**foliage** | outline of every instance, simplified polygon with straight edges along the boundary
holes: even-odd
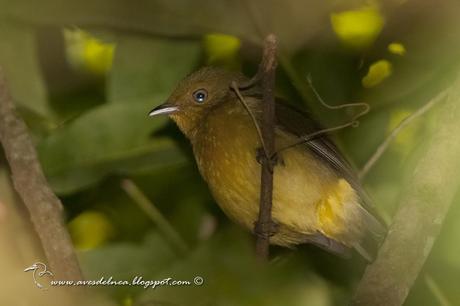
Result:
[[[0,63],[5,69],[14,98],[34,135],[46,175],[54,190],[64,202],[75,243],[83,249],[79,254],[86,274],[95,280],[103,276],[129,280],[138,274],[147,279],[191,279],[198,274],[206,280],[203,286],[146,288],[136,287],[109,287],[100,289],[119,305],[124,301],[133,301],[134,305],[259,305],[343,305],[349,297],[365,263],[357,259],[346,261],[308,246],[295,251],[275,249],[275,260],[267,270],[254,261],[250,234],[240,232],[219,210],[199,176],[188,144],[167,119],[148,119],[148,111],[164,101],[180,79],[200,66],[210,64],[249,71],[258,64],[260,33],[275,31],[281,43],[278,92],[299,108],[310,109],[323,125],[331,126],[350,120],[352,113],[326,110],[308,95],[307,75],[311,76],[314,86],[325,101],[334,105],[353,101],[368,102],[373,111],[362,119],[359,128],[340,131],[335,136],[340,146],[355,165],[361,166],[393,127],[449,83],[457,69],[458,33],[453,30],[456,14],[449,12],[450,2],[446,0],[441,13],[436,14],[413,3],[383,4],[345,1],[321,2],[295,0],[283,1],[252,1],[249,6],[229,1],[141,0],[135,4],[120,0],[80,1],[12,1],[0,0]],[[398,137],[364,182],[379,211],[388,219],[393,213],[403,177],[413,171],[412,163],[419,143],[437,125],[435,109],[429,116],[418,120]],[[460,273],[460,262],[455,254],[456,238],[460,233],[456,220],[460,206],[457,202],[426,268],[450,302],[460,298],[454,285]],[[177,254],[158,229],[120,187],[121,180],[131,178],[161,211],[191,248],[186,255]],[[420,305],[421,300],[434,304],[438,301],[421,277],[406,305]],[[410,14],[416,7],[420,16]],[[456,35],[441,35],[451,30]]]

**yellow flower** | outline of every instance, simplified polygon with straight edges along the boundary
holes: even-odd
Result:
[[[107,72],[111,69],[115,50],[115,45],[113,44],[103,42],[89,33],[79,29],[64,29],[63,33],[66,47],[66,56],[69,63],[74,69],[99,76],[105,76]]]
[[[390,76],[392,72],[392,64],[388,61],[383,59],[373,63],[369,68],[368,73],[363,77],[362,82],[363,87],[368,88],[374,87],[381,83],[384,80]]]
[[[229,35],[213,33],[205,36],[203,42],[204,49],[208,64],[219,64],[225,66],[229,68],[238,68],[239,64],[239,58],[238,54],[241,46],[241,41],[237,37]]]
[[[68,225],[69,231],[76,248],[80,250],[88,250],[104,244],[114,233],[114,228],[110,221],[103,213],[95,211],[85,211],[73,219]]]
[[[405,55],[406,51],[406,50],[403,44],[398,42],[393,42],[388,45],[388,50],[389,52],[397,55],[401,55],[401,56]]]
[[[343,42],[345,46],[358,50],[367,48],[373,43],[382,30],[384,23],[384,18],[376,6],[366,6],[355,10],[350,10],[331,14],[330,18],[333,30],[339,39]]]

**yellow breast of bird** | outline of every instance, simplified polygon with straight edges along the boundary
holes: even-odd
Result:
[[[359,232],[358,226],[354,227],[352,223],[357,223],[359,199],[347,181],[341,178],[327,165],[316,157],[302,145],[282,152],[274,172],[274,181],[272,218],[279,226],[279,231],[269,240],[274,244],[288,246],[304,242],[304,237],[319,232],[348,246],[352,244]],[[259,137],[250,118],[242,107],[219,107],[203,123],[193,144],[194,152],[198,167],[219,206],[229,217],[249,230],[253,230],[254,224],[258,217],[261,167],[256,158],[256,152],[260,145]],[[276,146],[281,147],[293,142],[293,136],[278,130],[276,130]]]

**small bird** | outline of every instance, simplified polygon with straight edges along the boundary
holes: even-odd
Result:
[[[297,244],[311,243],[335,254],[348,256],[353,248],[369,261],[373,258],[379,241],[387,230],[373,210],[352,168],[329,138],[323,134],[311,140],[280,152],[274,171],[272,218],[275,226],[269,243],[292,248]],[[250,80],[242,74],[213,67],[205,67],[193,73],[180,82],[165,103],[153,109],[148,115],[155,116],[166,113],[175,122],[183,134],[190,140],[198,168],[217,203],[228,217],[249,230],[253,230],[258,217],[261,167],[256,157],[261,147],[261,141],[250,115],[231,86],[233,81],[241,84]],[[276,107],[275,148],[280,149],[297,142],[305,136],[319,129],[311,117],[277,100]],[[256,85],[239,91],[256,120],[261,120],[262,89]]]

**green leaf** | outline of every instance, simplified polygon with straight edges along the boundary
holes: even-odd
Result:
[[[330,291],[326,282],[315,274],[305,263],[305,259],[291,257],[280,263],[268,266],[260,264],[254,254],[251,237],[234,229],[221,231],[195,249],[186,257],[156,274],[154,279],[161,280],[170,277],[175,280],[185,280],[192,281],[190,286],[166,286],[158,287],[153,290],[144,290],[136,301],[138,305],[161,302],[167,302],[176,305],[219,305],[223,306],[232,305],[286,305],[299,306],[304,305],[327,306],[332,304]],[[203,285],[197,285],[192,282],[196,277],[203,277]]]
[[[28,0],[20,0],[14,1],[0,0],[0,18],[5,17],[42,25],[56,25],[79,26],[96,25],[100,27],[120,29],[143,34],[153,34],[170,37],[199,36],[212,30],[219,32],[228,32],[236,35],[240,34],[254,41],[258,37],[256,29],[252,26],[252,22],[247,16],[247,7],[230,1],[215,1],[199,0],[191,2],[187,0],[170,1],[166,0],[141,0],[136,3],[136,9],[133,9],[133,3],[121,0],[101,0],[97,1],[83,0],[79,1],[65,0],[44,0],[36,3]]]
[[[212,32],[228,34],[233,35],[253,43],[262,43],[261,33],[274,32],[278,37],[280,42],[287,51],[296,51],[291,49],[298,49],[303,46],[328,25],[323,21],[331,8],[327,1],[314,3],[314,8],[304,1],[297,0],[279,1],[266,1],[260,0],[247,2],[198,0],[194,1],[184,0],[169,1],[165,0],[137,0],[134,10],[132,2],[120,0],[100,0],[96,1],[84,0],[79,1],[67,0],[45,0],[39,1],[20,0],[12,1],[0,0],[0,18],[4,15],[15,19],[29,22],[33,24],[48,25],[110,28],[130,32],[167,37],[196,37]]]
[[[303,305],[326,306],[332,305],[333,291],[334,287],[313,272],[303,256],[290,256],[270,266],[261,264],[254,255],[252,241],[249,235],[245,234],[233,227],[224,229],[183,257],[176,256],[162,236],[154,231],[148,233],[142,243],[138,244],[122,242],[82,252],[80,257],[85,274],[90,279],[99,280],[103,275],[106,279],[111,276],[115,280],[125,280],[130,281],[139,275],[145,281],[160,281],[165,279],[191,281],[190,285],[176,286],[161,286],[144,288],[140,286],[114,286],[106,288],[114,295],[122,297],[128,294],[134,297],[135,305],[222,305],[286,305],[299,306]],[[203,284],[197,285],[193,282],[196,277],[203,277]],[[342,301],[343,295],[338,291]]]
[[[130,173],[148,168],[151,170],[181,164],[185,158],[172,141],[162,138],[149,138],[150,132],[163,125],[164,119],[151,120],[146,116],[150,107],[140,104],[131,105],[121,104],[114,104],[101,106],[87,113],[43,140],[38,147],[39,152],[45,172],[54,190],[59,193],[69,193],[94,184],[108,174],[117,172]]]
[[[153,171],[163,167],[184,163],[184,157],[171,140],[165,138],[149,139],[150,134],[165,124],[166,118],[157,118],[153,120],[147,117],[148,111],[167,97],[177,82],[193,69],[200,57],[200,41],[180,41],[161,39],[147,39],[143,37],[127,37],[120,35],[116,43],[116,53],[113,68],[110,72],[107,93],[111,103],[92,110],[47,138],[39,146],[40,154],[47,176],[55,191],[61,193],[70,193],[95,184],[107,175],[115,173],[128,174]]]
[[[192,71],[199,62],[200,52],[200,44],[196,41],[173,40],[163,39],[146,39],[145,37],[127,36],[120,36],[117,42],[117,48],[108,86],[108,95],[109,101],[116,103],[144,102],[145,101],[150,102],[152,106],[159,104],[171,93],[175,85],[185,76]]]
[[[47,94],[40,67],[37,54],[36,42],[33,29],[31,27],[20,24],[5,22],[0,21],[0,64],[5,72],[12,95],[16,103],[27,108],[40,115],[45,116],[49,115],[50,111],[47,99]]]
[[[154,231],[147,234],[143,242],[139,244],[124,242],[116,243],[79,253],[84,272],[88,279],[98,280],[103,276],[106,280],[111,276],[116,280],[125,280],[129,281],[133,280],[135,276],[141,276],[146,280],[155,279],[155,275],[163,270],[164,268],[178,260],[177,256],[164,239],[158,232]],[[121,287],[113,286],[107,288],[115,294],[121,296],[128,294],[138,293],[146,290],[141,286],[135,286]]]

